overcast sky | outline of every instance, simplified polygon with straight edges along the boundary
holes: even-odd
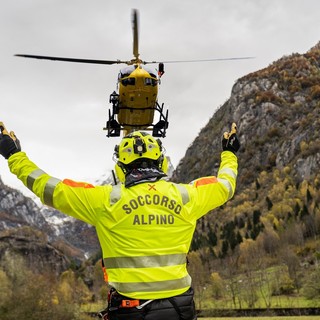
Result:
[[[94,59],[127,60],[132,59],[131,9],[136,8],[140,13],[139,49],[142,60],[187,60],[255,56],[252,60],[167,64],[160,88],[158,100],[169,108],[169,128],[163,142],[175,167],[183,157],[186,150],[217,109],[230,97],[231,89],[237,79],[249,73],[263,68],[285,55],[306,52],[320,40],[320,0],[219,0],[164,0],[160,1],[142,0],[1,0],[0,11],[0,121],[4,121],[8,129],[15,131],[29,157],[44,170],[55,177],[92,181],[109,172],[114,166],[112,159],[114,145],[120,142],[120,138],[106,138],[103,128],[107,119],[109,94],[116,89],[116,80],[121,65],[103,66],[19,58],[12,55],[19,53]],[[22,185],[10,174],[5,161],[0,158],[0,176],[7,185],[22,189]]]

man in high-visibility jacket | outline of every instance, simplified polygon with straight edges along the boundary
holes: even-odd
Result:
[[[20,143],[15,134],[0,126],[1,130],[0,141],[0,152],[8,161],[10,170],[33,192],[40,198],[43,203],[94,226],[101,245],[105,277],[112,288],[110,292],[107,311],[107,319],[154,320],[166,319],[171,320],[191,320],[196,319],[191,282],[186,266],[186,258],[195,228],[197,220],[211,210],[222,205],[234,195],[237,173],[237,159],[236,154],[240,145],[236,135],[236,126],[229,133],[225,133],[222,140],[221,162],[217,177],[212,176],[199,178],[190,184],[177,184],[165,180],[167,168],[167,159],[164,155],[161,141],[144,132],[136,131],[124,137],[119,145],[115,146],[116,172],[121,183],[117,185],[94,186],[90,184],[67,179],[63,180],[52,177],[29,160],[25,152],[21,151]]]

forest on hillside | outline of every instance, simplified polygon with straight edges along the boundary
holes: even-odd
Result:
[[[279,307],[291,303],[297,305],[317,305],[320,297],[319,277],[320,273],[320,195],[319,191],[320,181],[320,42],[304,54],[294,54],[283,57],[269,66],[239,79],[234,85],[230,99],[217,110],[186,152],[173,177],[174,181],[190,181],[200,176],[216,174],[219,164],[220,152],[216,152],[225,124],[235,121],[238,125],[239,136],[241,147],[238,153],[239,169],[236,194],[233,199],[222,207],[215,210],[199,221],[192,244],[192,254],[198,262],[194,268],[203,268],[203,275],[207,275],[206,279],[199,280],[197,293],[199,298],[207,292],[205,283],[222,283],[217,304],[236,308],[249,307]],[[303,297],[310,300],[301,302],[299,298]],[[280,299],[283,295],[287,297],[287,301]]]

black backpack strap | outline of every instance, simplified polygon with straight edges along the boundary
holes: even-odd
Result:
[[[174,298],[175,297],[170,297],[172,298],[168,298],[169,301],[172,305],[176,311],[179,316],[179,319],[182,319],[181,314],[180,308],[179,307]]]

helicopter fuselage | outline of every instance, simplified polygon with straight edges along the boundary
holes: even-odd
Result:
[[[159,80],[156,75],[156,72],[148,68],[144,68],[140,65],[135,65],[124,68],[120,72],[118,78],[119,97],[118,120],[119,124],[127,131],[133,124],[135,129],[146,129],[149,125],[153,123],[154,116],[154,112],[156,108],[158,91]]]

